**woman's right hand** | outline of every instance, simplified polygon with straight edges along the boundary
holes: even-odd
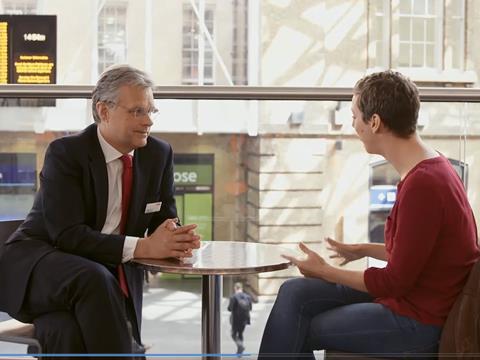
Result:
[[[326,240],[329,245],[327,249],[336,253],[328,257],[331,258],[339,258],[343,260],[340,264],[341,267],[352,261],[355,261],[365,256],[360,253],[359,244],[344,244],[327,237]]]

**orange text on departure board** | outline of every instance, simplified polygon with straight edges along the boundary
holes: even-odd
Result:
[[[49,60],[48,56],[40,55],[31,56],[25,55],[21,55],[20,58],[21,61],[17,61],[14,63],[16,71],[16,74],[18,74],[17,83],[32,84],[49,84],[52,82],[51,79],[52,70],[54,66],[54,62],[50,61]]]

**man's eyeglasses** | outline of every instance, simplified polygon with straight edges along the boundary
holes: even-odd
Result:
[[[159,110],[158,109],[154,107],[147,109],[140,107],[129,108],[118,103],[111,101],[108,102],[108,103],[121,108],[125,110],[136,119],[141,118],[143,118],[147,116],[151,119],[155,119],[159,112]]]

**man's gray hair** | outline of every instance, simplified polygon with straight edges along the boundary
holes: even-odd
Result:
[[[154,85],[152,79],[144,72],[140,70],[124,64],[119,65],[114,65],[106,69],[101,75],[92,93],[92,111],[95,122],[99,124],[101,120],[96,108],[96,104],[99,102],[116,102],[118,97],[118,92],[121,87],[126,85],[133,86],[138,86],[144,88],[153,88]]]

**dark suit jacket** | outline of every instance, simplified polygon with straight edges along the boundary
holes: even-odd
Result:
[[[105,159],[98,140],[96,124],[92,124],[79,134],[58,139],[52,142],[47,149],[43,168],[40,174],[40,188],[36,195],[33,207],[24,222],[0,249],[0,309],[23,321],[32,321],[21,310],[30,275],[36,263],[46,254],[58,250],[87,258],[110,267],[114,267],[121,262],[125,236],[104,234],[100,232],[106,220],[108,189],[108,181]],[[166,219],[177,216],[174,197],[173,170],[173,153],[170,144],[149,136],[146,146],[135,150],[133,162],[133,186],[126,229],[126,235],[143,237],[147,229],[150,234]],[[136,315],[139,333],[141,321],[143,274],[141,269],[131,264],[125,264],[125,271]],[[161,211],[154,213],[145,214],[146,203],[162,201]]]

